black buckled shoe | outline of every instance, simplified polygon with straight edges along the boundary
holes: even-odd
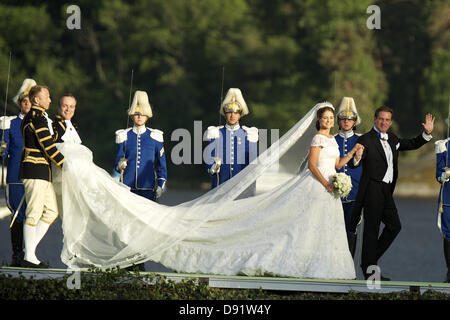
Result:
[[[38,264],[33,263],[26,260],[22,260],[21,266],[25,268],[31,268],[46,269],[50,268],[50,266],[42,262],[41,262]]]
[[[50,266],[50,265],[43,262],[42,261],[39,265],[39,268],[48,269],[52,268]]]

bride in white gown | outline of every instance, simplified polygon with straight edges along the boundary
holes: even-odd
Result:
[[[333,108],[323,113],[332,119],[319,119],[321,129],[326,135],[316,134],[311,143],[317,111],[332,106],[328,103],[320,103],[313,108],[295,126],[238,175],[197,199],[175,206],[167,206],[156,203],[131,193],[128,187],[115,181],[106,171],[96,166],[92,160],[92,152],[81,144],[66,142],[57,146],[65,157],[62,173],[62,188],[64,244],[61,259],[69,268],[85,268],[94,266],[102,268],[123,267],[152,260],[180,272],[232,275],[240,274],[253,275],[273,275],[305,278],[352,279],[356,277],[352,258],[348,248],[341,202],[329,182],[335,172],[335,166],[348,162],[348,157],[339,159],[338,147],[334,138],[328,134],[334,119]],[[305,168],[286,182],[265,193],[244,199],[238,199],[239,195],[259,177],[273,169],[275,164],[283,164],[283,159],[294,154],[298,163],[305,163],[311,146],[308,165],[311,170]]]

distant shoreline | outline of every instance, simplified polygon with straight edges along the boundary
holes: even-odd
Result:
[[[416,182],[410,183],[404,182],[402,183],[397,183],[394,193],[394,197],[399,197],[406,198],[410,197],[426,199],[438,199],[440,187],[437,183],[436,187],[430,187],[430,185],[426,183],[414,183]]]

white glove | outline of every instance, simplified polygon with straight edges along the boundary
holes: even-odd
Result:
[[[0,155],[2,158],[5,153],[5,151],[7,147],[7,143],[4,141],[3,140],[0,144]]]
[[[155,199],[159,199],[161,197],[163,190],[160,186],[158,186],[155,191]]]
[[[222,162],[221,158],[215,157],[214,159],[214,163],[210,169],[210,173],[213,175],[220,172],[220,167]]]
[[[444,172],[442,172],[440,179],[442,183],[447,182],[450,176],[450,168],[445,168]]]
[[[120,158],[119,164],[118,166],[121,171],[123,171],[127,166],[127,159],[123,158],[121,160]]]

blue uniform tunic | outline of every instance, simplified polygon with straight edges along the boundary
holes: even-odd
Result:
[[[441,176],[445,169],[446,165],[450,167],[450,159],[447,151],[448,147],[448,140],[441,140],[436,142],[436,179],[441,185],[438,201],[438,225],[444,237],[448,240],[450,240],[450,181],[442,181]]]
[[[206,151],[205,161],[209,173],[211,173],[211,168],[214,163],[214,157],[219,157],[222,161],[219,173],[212,176],[211,190],[217,186],[217,181],[220,185],[234,176],[244,169],[249,163],[257,157],[257,146],[258,136],[256,128],[241,127],[238,125],[232,128],[228,125],[227,126],[209,127],[207,137],[211,139]]]
[[[123,174],[123,183],[131,188],[131,191],[154,201],[154,194],[155,186],[163,187],[167,179],[167,175],[166,158],[163,143],[163,135],[162,131],[143,127],[141,131],[135,127],[133,129],[121,130],[117,131],[116,142],[117,150],[115,164],[115,170],[120,173],[120,169],[118,167],[120,159],[127,158],[127,165]]]
[[[22,182],[19,178],[19,174],[23,147],[23,141],[21,127],[23,116],[24,115],[20,114],[18,116],[8,117],[11,125],[2,126],[5,130],[1,133],[7,145],[3,158],[8,161],[7,168],[7,175],[6,179],[7,187],[5,190],[6,194],[5,196],[7,204],[11,211],[14,212],[18,209],[20,203],[24,195],[25,190]],[[18,221],[25,221],[26,201],[24,199],[16,219]],[[4,123],[1,119],[0,123]]]
[[[347,197],[341,199],[343,206],[346,228],[348,231],[348,225],[350,221],[351,213],[355,202],[359,184],[362,172],[362,165],[361,165],[354,169],[350,168],[347,164],[340,169],[336,172],[343,172],[351,177],[352,184],[352,188],[350,192]],[[336,135],[335,139],[339,147],[340,157],[343,157],[354,148],[358,139],[360,135],[357,134],[352,131],[347,133],[341,132]]]

